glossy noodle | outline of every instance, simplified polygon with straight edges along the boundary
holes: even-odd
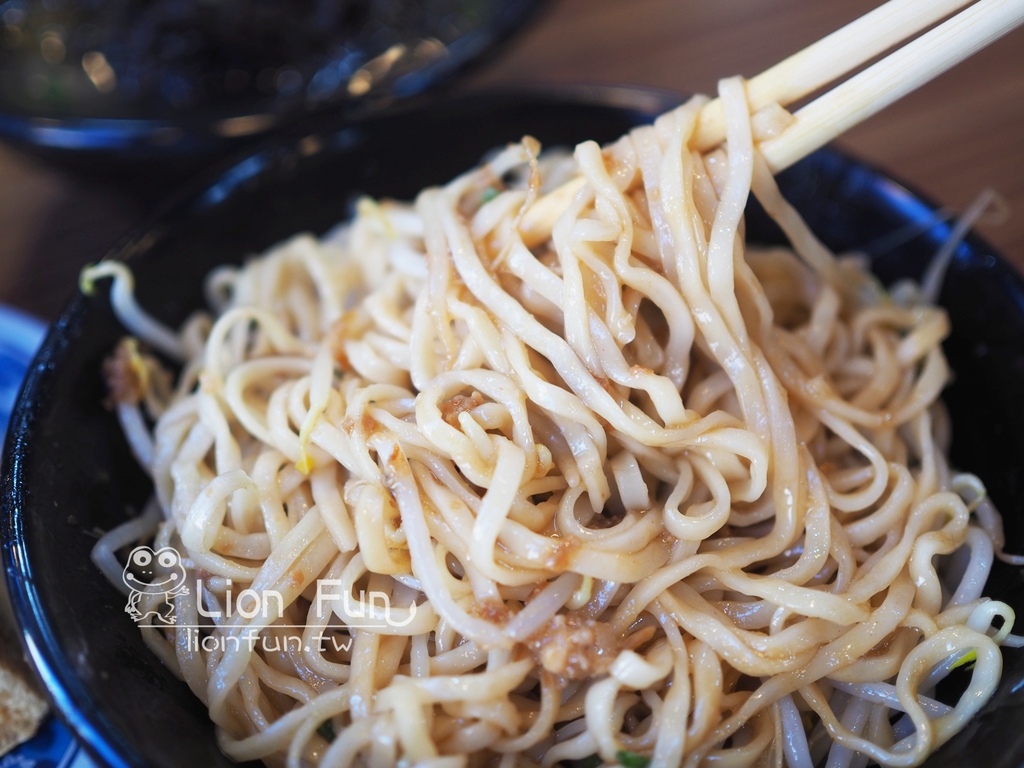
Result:
[[[218,268],[207,281],[211,309],[171,333],[135,305],[126,267],[106,262],[86,271],[86,282],[113,275],[112,302],[139,343],[124,341],[107,366],[115,406],[133,448],[155,484],[154,506],[129,533],[113,531],[97,548],[97,560],[119,581],[125,548],[145,536],[180,552],[192,589],[174,596],[175,624],[144,619],[143,638],[209,708],[222,749],[234,759],[298,765],[641,765],[917,765],[981,708],[998,683],[1014,612],[981,592],[1002,542],[998,519],[977,479],[947,465],[949,428],[939,397],[950,375],[940,344],[949,330],[947,315],[909,285],[883,290],[859,258],[829,254],[784,200],[754,147],[781,110],[751,118],[739,79],[720,85],[728,121],[726,148],[702,156],[687,145],[704,99],[698,98],[604,148],[583,142],[572,156],[543,155],[529,138],[410,204],[363,200],[352,220],[321,241],[299,235],[239,268]],[[792,247],[760,248],[744,243],[743,211],[751,191],[778,222]],[[542,196],[573,176],[580,179],[554,215],[543,215]],[[935,684],[953,673],[964,692],[954,701],[939,700]],[[157,350],[182,365],[174,384],[148,350]]]

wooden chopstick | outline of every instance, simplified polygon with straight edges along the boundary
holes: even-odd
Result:
[[[758,144],[774,173],[780,171],[1020,25],[1024,20],[1024,0],[980,0],[814,100],[794,114],[794,122],[778,136]],[[786,106],[836,80],[903,40],[925,29],[974,0],[891,0],[747,81],[747,95],[752,113],[774,102]],[[518,229],[528,247],[543,241],[550,234],[552,223],[584,183],[578,177],[538,199],[523,216]],[[704,107],[690,145],[702,152],[711,150],[725,139],[725,117],[720,100],[714,99]]]
[[[794,114],[794,121],[778,136],[760,143],[759,149],[774,173],[786,168],[851,128],[1024,23],[1024,0],[981,0],[854,76],[833,88]]]
[[[831,83],[908,38],[921,32],[974,0],[890,0],[750,79],[745,83],[751,114],[772,103],[787,106]],[[716,98],[704,107],[690,144],[700,151],[706,151],[720,144],[725,139],[725,117],[720,100]]]

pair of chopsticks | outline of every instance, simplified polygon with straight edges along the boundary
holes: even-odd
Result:
[[[760,150],[772,170],[777,173],[1024,23],[1024,0],[982,0],[972,5],[962,0],[892,0],[757,76],[748,85],[756,95],[755,109],[774,100],[784,106],[829,83],[965,5],[969,7],[835,87],[794,113],[794,123],[776,138],[760,143]],[[715,118],[720,136],[724,138],[722,118]],[[753,91],[754,81],[765,80]]]
[[[795,112],[792,123],[777,136],[759,143],[759,149],[774,174],[779,172],[1024,23],[1024,0],[891,0],[747,81],[747,95],[752,113],[775,102],[785,107],[832,83],[910,37],[914,39],[829,90]],[[538,242],[583,183],[578,178],[538,199],[521,220],[520,231],[528,245]],[[725,118],[720,100],[712,100],[703,108],[690,145],[703,153],[720,145],[725,139]]]

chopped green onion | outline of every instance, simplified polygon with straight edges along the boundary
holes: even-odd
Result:
[[[650,762],[650,758],[644,755],[624,750],[621,750],[616,753],[616,759],[619,764],[625,768],[647,768]]]
[[[328,742],[332,742],[336,738],[336,734],[333,722],[331,719],[326,719],[317,729],[317,733]]]
[[[972,668],[977,660],[977,650],[971,649],[952,665],[951,669],[955,669],[967,666],[967,668]]]

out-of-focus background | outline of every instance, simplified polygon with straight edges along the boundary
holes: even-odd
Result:
[[[552,0],[521,34],[454,87],[463,89],[520,86],[526,84],[631,84],[691,92],[713,91],[718,77],[735,74],[752,75],[880,3],[870,0]],[[983,188],[993,187],[1007,204],[1005,221],[992,214],[979,226],[983,234],[1016,264],[1024,268],[1024,153],[1020,139],[1024,121],[1024,33],[1019,30],[846,135],[840,144],[950,207],[962,211]],[[52,320],[74,287],[79,266],[100,257],[168,191],[169,183],[142,164],[127,178],[108,179],[100,162],[72,171],[0,143],[0,301]]]

